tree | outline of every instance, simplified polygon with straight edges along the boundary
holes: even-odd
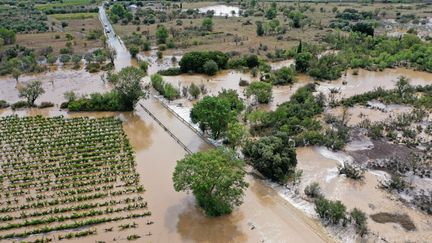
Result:
[[[189,86],[188,90],[189,94],[195,99],[197,99],[199,96],[201,92],[201,90],[198,86],[193,83]]]
[[[231,147],[234,148],[243,143],[247,136],[247,130],[244,125],[243,125],[239,122],[231,122],[233,123],[229,123],[228,126],[227,130],[225,134],[228,142]]]
[[[271,80],[273,84],[278,85],[290,84],[294,82],[295,80],[295,72],[292,68],[288,67],[283,67],[273,72],[271,76]]]
[[[246,89],[246,96],[249,97],[253,95],[259,103],[268,103],[271,101],[272,97],[272,85],[269,83],[258,81],[253,81]]]
[[[296,71],[303,73],[307,72],[310,66],[310,62],[312,59],[312,54],[308,52],[300,52],[302,53],[298,53],[295,58],[295,65]]]
[[[156,34],[157,44],[166,44],[166,41],[169,35],[168,31],[164,25],[160,25],[157,29]]]
[[[111,48],[107,48],[106,52],[107,56],[109,59],[111,64],[114,65],[114,61],[117,55],[117,53],[115,49]]]
[[[229,104],[229,108],[234,111],[238,114],[245,109],[245,106],[243,101],[239,96],[239,95],[236,90],[230,89],[223,89],[222,91],[218,93],[218,97],[226,100]]]
[[[142,84],[141,83],[141,79],[146,75],[143,71],[138,68],[132,67],[125,67],[117,74],[112,74],[109,80],[114,86],[114,88],[119,94],[122,101],[124,105],[127,110],[133,110],[136,104],[140,98],[147,98],[147,93]]]
[[[396,83],[396,87],[397,93],[399,96],[399,97],[403,99],[409,97],[413,94],[414,90],[414,89],[410,84],[410,83],[409,79],[403,76],[399,77]]]
[[[13,68],[12,71],[12,75],[15,79],[18,84],[19,78],[22,73],[20,70],[21,69],[15,68]]]
[[[345,219],[346,217],[346,209],[345,205],[342,204],[341,201],[333,201],[323,198],[318,198],[315,202],[315,209],[320,218],[321,218],[333,224],[339,224],[341,220]]]
[[[370,23],[364,22],[360,22],[355,24],[351,27],[352,31],[357,32],[358,32],[371,36],[375,35],[374,34],[374,28],[372,24]]]
[[[213,29],[213,22],[211,18],[207,17],[205,18],[204,18],[202,22],[202,26],[201,26],[203,30],[210,31],[210,33]]]
[[[139,48],[135,46],[131,46],[129,49],[130,55],[131,53],[132,58],[136,58],[136,57],[139,52]]]
[[[16,35],[14,31],[4,28],[0,28],[0,37],[3,41],[5,45],[7,45],[14,44],[16,39]]]
[[[198,204],[205,212],[208,216],[218,216],[230,213],[235,206],[241,205],[244,191],[248,186],[244,179],[245,174],[243,161],[237,159],[234,152],[216,149],[212,149],[204,152],[199,152],[188,156],[182,160],[178,161],[173,176],[174,187],[176,191],[191,191],[194,195]]]
[[[230,103],[226,99],[215,96],[206,96],[201,100],[194,105],[191,111],[190,116],[193,123],[199,123],[199,126],[202,131],[210,130],[211,134],[214,139],[218,139],[223,132],[225,132],[230,122],[235,120],[236,113],[230,108]]]
[[[253,54],[249,55],[248,55],[246,59],[246,63],[249,68],[253,68],[258,66],[259,64],[259,60],[257,55]]]
[[[252,166],[265,176],[271,179],[271,180],[282,184],[286,182],[290,173],[293,172],[297,162],[295,149],[288,145],[288,141],[284,141],[280,138],[275,136],[269,136],[267,137],[263,137],[255,141],[248,141],[244,147],[243,152],[246,158],[251,162]]]
[[[195,51],[189,52],[184,54],[181,59],[179,63],[180,69],[183,73],[191,72],[200,73],[205,73],[204,65],[207,61],[212,60],[217,64],[218,69],[222,69],[226,68],[229,59],[228,55],[219,51],[208,51],[210,52],[204,51],[201,52]]]
[[[42,94],[46,92],[44,90],[42,87],[42,82],[37,80],[33,81],[30,82],[30,83],[23,87],[19,90],[19,96],[27,99],[27,102],[29,106],[34,106],[34,103],[37,98]]]
[[[263,36],[264,34],[264,30],[263,23],[261,21],[257,21],[256,24],[256,30],[257,36]]]
[[[218,66],[216,62],[212,60],[209,60],[205,62],[203,66],[204,72],[206,74],[211,76],[215,74],[218,70]]]

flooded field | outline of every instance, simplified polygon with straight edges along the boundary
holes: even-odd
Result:
[[[103,73],[98,73],[92,74],[83,69],[79,70],[61,69],[55,70],[57,71],[48,72],[32,75],[21,75],[18,84],[14,78],[6,76],[0,78],[0,83],[1,87],[0,92],[0,100],[5,100],[11,103],[17,102],[20,98],[18,88],[32,81],[37,80],[41,81],[45,93],[40,96],[35,103],[44,102],[52,102],[59,105],[60,103],[65,101],[64,93],[68,91],[74,91],[78,96],[99,92],[104,92],[109,90],[109,85],[102,80]]]
[[[390,176],[384,172],[378,171],[367,171],[363,181],[354,181],[344,176],[338,175],[337,164],[352,162],[352,157],[345,153],[341,152],[333,152],[325,148],[319,147],[306,147],[297,149],[298,168],[303,170],[303,176],[299,190],[303,193],[305,186],[313,182],[319,182],[323,193],[327,198],[340,200],[350,209],[357,207],[369,215],[381,212],[385,212],[408,215],[417,227],[417,231],[406,231],[398,224],[393,223],[381,224],[375,222],[369,218],[368,223],[369,227],[375,235],[371,240],[378,236],[383,237],[390,242],[404,242],[408,241],[419,242],[430,242],[432,239],[432,219],[431,217],[416,210],[408,207],[384,191],[378,188],[379,182]]]
[[[330,93],[330,89],[334,89],[339,90],[338,98],[344,98],[374,90],[376,88],[381,87],[385,89],[393,89],[398,78],[398,77],[403,76],[407,77],[410,81],[411,85],[423,85],[432,84],[432,73],[423,72],[402,68],[396,68],[394,69],[386,69],[383,71],[378,72],[359,69],[357,75],[353,74],[352,70],[348,70],[345,75],[339,79],[334,81],[320,83],[317,90],[326,94]]]

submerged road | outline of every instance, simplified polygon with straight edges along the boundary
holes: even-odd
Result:
[[[146,188],[146,199],[152,212],[152,219],[156,222],[152,227],[152,234],[150,241],[155,242],[291,242],[333,242],[333,240],[319,222],[307,216],[301,211],[279,196],[277,192],[260,180],[248,175],[247,180],[250,185],[246,191],[243,204],[230,215],[216,218],[207,217],[196,207],[192,196],[184,193],[175,192],[172,185],[171,176],[177,160],[182,159],[185,153],[179,153],[179,148],[172,147],[172,142],[161,144],[155,141],[154,148],[136,151],[138,157],[142,158],[143,164],[138,163],[138,169],[142,175],[144,184]],[[163,129],[169,129],[190,151],[195,152],[206,150],[210,147],[203,139],[162,105],[156,98],[150,96],[150,98],[139,102],[136,113],[142,113],[141,104],[155,117],[143,116],[144,119],[156,119],[163,124]],[[99,8],[99,17],[106,30],[108,44],[117,51],[117,56],[115,62],[116,70],[132,65],[132,59],[120,38],[116,36],[113,28],[109,22],[104,7]],[[158,139],[167,136],[159,134]],[[132,134],[140,132],[128,131]]]

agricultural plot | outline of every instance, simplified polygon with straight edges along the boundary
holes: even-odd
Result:
[[[0,240],[16,238],[23,238],[37,234],[59,231],[54,237],[59,240],[103,233],[89,226],[105,223],[145,217],[151,215],[143,198],[144,189],[139,182],[139,176],[135,169],[135,163],[132,148],[123,130],[121,121],[112,117],[94,119],[86,118],[65,119],[61,117],[46,118],[41,116],[20,118],[16,116],[0,117]],[[62,232],[62,230],[74,230],[74,232]]]

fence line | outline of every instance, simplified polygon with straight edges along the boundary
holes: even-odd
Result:
[[[144,106],[141,103],[140,105],[146,113],[150,115],[167,133],[189,154],[192,154],[192,151],[178,138],[158,119]]]

